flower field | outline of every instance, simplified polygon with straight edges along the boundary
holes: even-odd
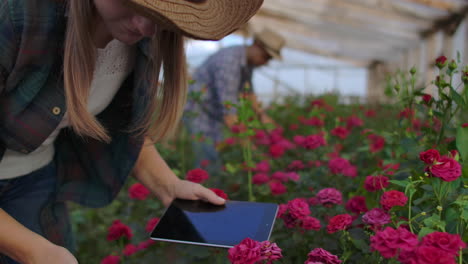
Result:
[[[442,57],[436,63],[440,70],[436,80],[424,87],[416,86],[417,70],[399,74],[389,81],[388,93],[394,103],[381,105],[340,104],[337,95],[326,95],[319,98],[284,98],[283,102],[270,105],[267,112],[275,124],[263,124],[256,119],[248,100],[241,99],[236,106],[240,123],[225,132],[225,140],[216,146],[224,163],[222,169],[214,169],[208,161],[202,163],[200,168],[193,167],[193,155],[190,146],[190,140],[207,140],[202,137],[190,138],[183,129],[173,141],[158,145],[158,149],[178,176],[203,184],[229,199],[278,203],[280,208],[270,241],[254,241],[248,238],[231,250],[149,241],[148,236],[164,209],[145,187],[131,179],[116,201],[105,209],[97,210],[79,208],[73,204],[72,218],[77,240],[79,263],[283,263],[328,264],[351,263],[456,264],[468,263],[466,244],[468,238],[468,68],[460,68],[459,63]],[[436,91],[432,96],[424,92],[424,88]],[[462,82],[453,79],[458,72]]]

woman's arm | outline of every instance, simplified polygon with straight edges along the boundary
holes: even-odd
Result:
[[[162,201],[165,206],[169,205],[174,198],[178,198],[195,200],[201,199],[219,205],[224,204],[225,200],[215,194],[215,193],[199,184],[184,180],[179,179],[168,166],[159,154],[150,139],[146,138],[138,159],[134,169],[134,176]]]
[[[2,209],[0,209],[0,252],[10,257],[20,263],[27,264],[74,264],[78,263],[77,261],[69,251],[50,242],[46,239],[23,226]]]

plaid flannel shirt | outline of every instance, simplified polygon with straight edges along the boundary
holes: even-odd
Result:
[[[222,140],[222,130],[225,115],[237,113],[235,108],[226,109],[223,104],[228,101],[237,105],[240,93],[245,90],[245,84],[250,82],[251,88],[248,92],[253,92],[252,79],[253,67],[247,64],[246,47],[241,45],[224,48],[212,55],[201,65],[196,70],[192,77],[195,83],[189,86],[189,92],[202,92],[201,103],[189,100],[184,111],[194,113],[197,115],[186,118],[189,129],[193,134],[200,134],[208,137],[216,143]]]
[[[4,0],[0,5],[0,160],[6,148],[25,153],[30,153],[40,145],[58,125],[66,111],[63,83],[63,47],[66,23],[66,0]],[[58,180],[56,195],[43,210],[40,219],[47,238],[57,244],[73,249],[73,240],[70,234],[70,227],[67,223],[65,201],[73,201],[86,206],[93,207],[105,206],[113,200],[131,172],[144,140],[129,130],[146,109],[148,83],[143,80],[147,57],[144,40],[138,44],[136,63],[134,70],[124,82],[111,103],[97,118],[107,129],[113,141],[108,144],[89,138],[78,137],[71,129],[64,128],[55,141],[56,154],[54,160],[57,166]]]

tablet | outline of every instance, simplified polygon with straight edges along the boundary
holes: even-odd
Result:
[[[201,201],[196,201],[176,199],[171,204],[166,210],[149,237],[154,240],[190,244],[218,247],[230,248],[238,244],[247,237],[257,241],[262,241],[269,240],[276,216],[278,208],[277,204],[267,203],[236,201],[226,201],[225,205],[220,206]]]

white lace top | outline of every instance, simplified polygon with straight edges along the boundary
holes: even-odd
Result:
[[[88,100],[88,111],[94,115],[98,114],[106,108],[110,103],[120,87],[122,83],[131,71],[134,65],[134,48],[127,45],[117,40],[113,40],[104,49],[97,49],[97,55],[94,75]],[[54,147],[53,143],[61,129],[69,125],[66,113],[63,119],[55,130],[43,143],[39,148],[29,154],[25,154],[7,149],[0,163],[0,179],[5,179],[17,177],[28,174],[43,167],[52,161],[54,153]]]

